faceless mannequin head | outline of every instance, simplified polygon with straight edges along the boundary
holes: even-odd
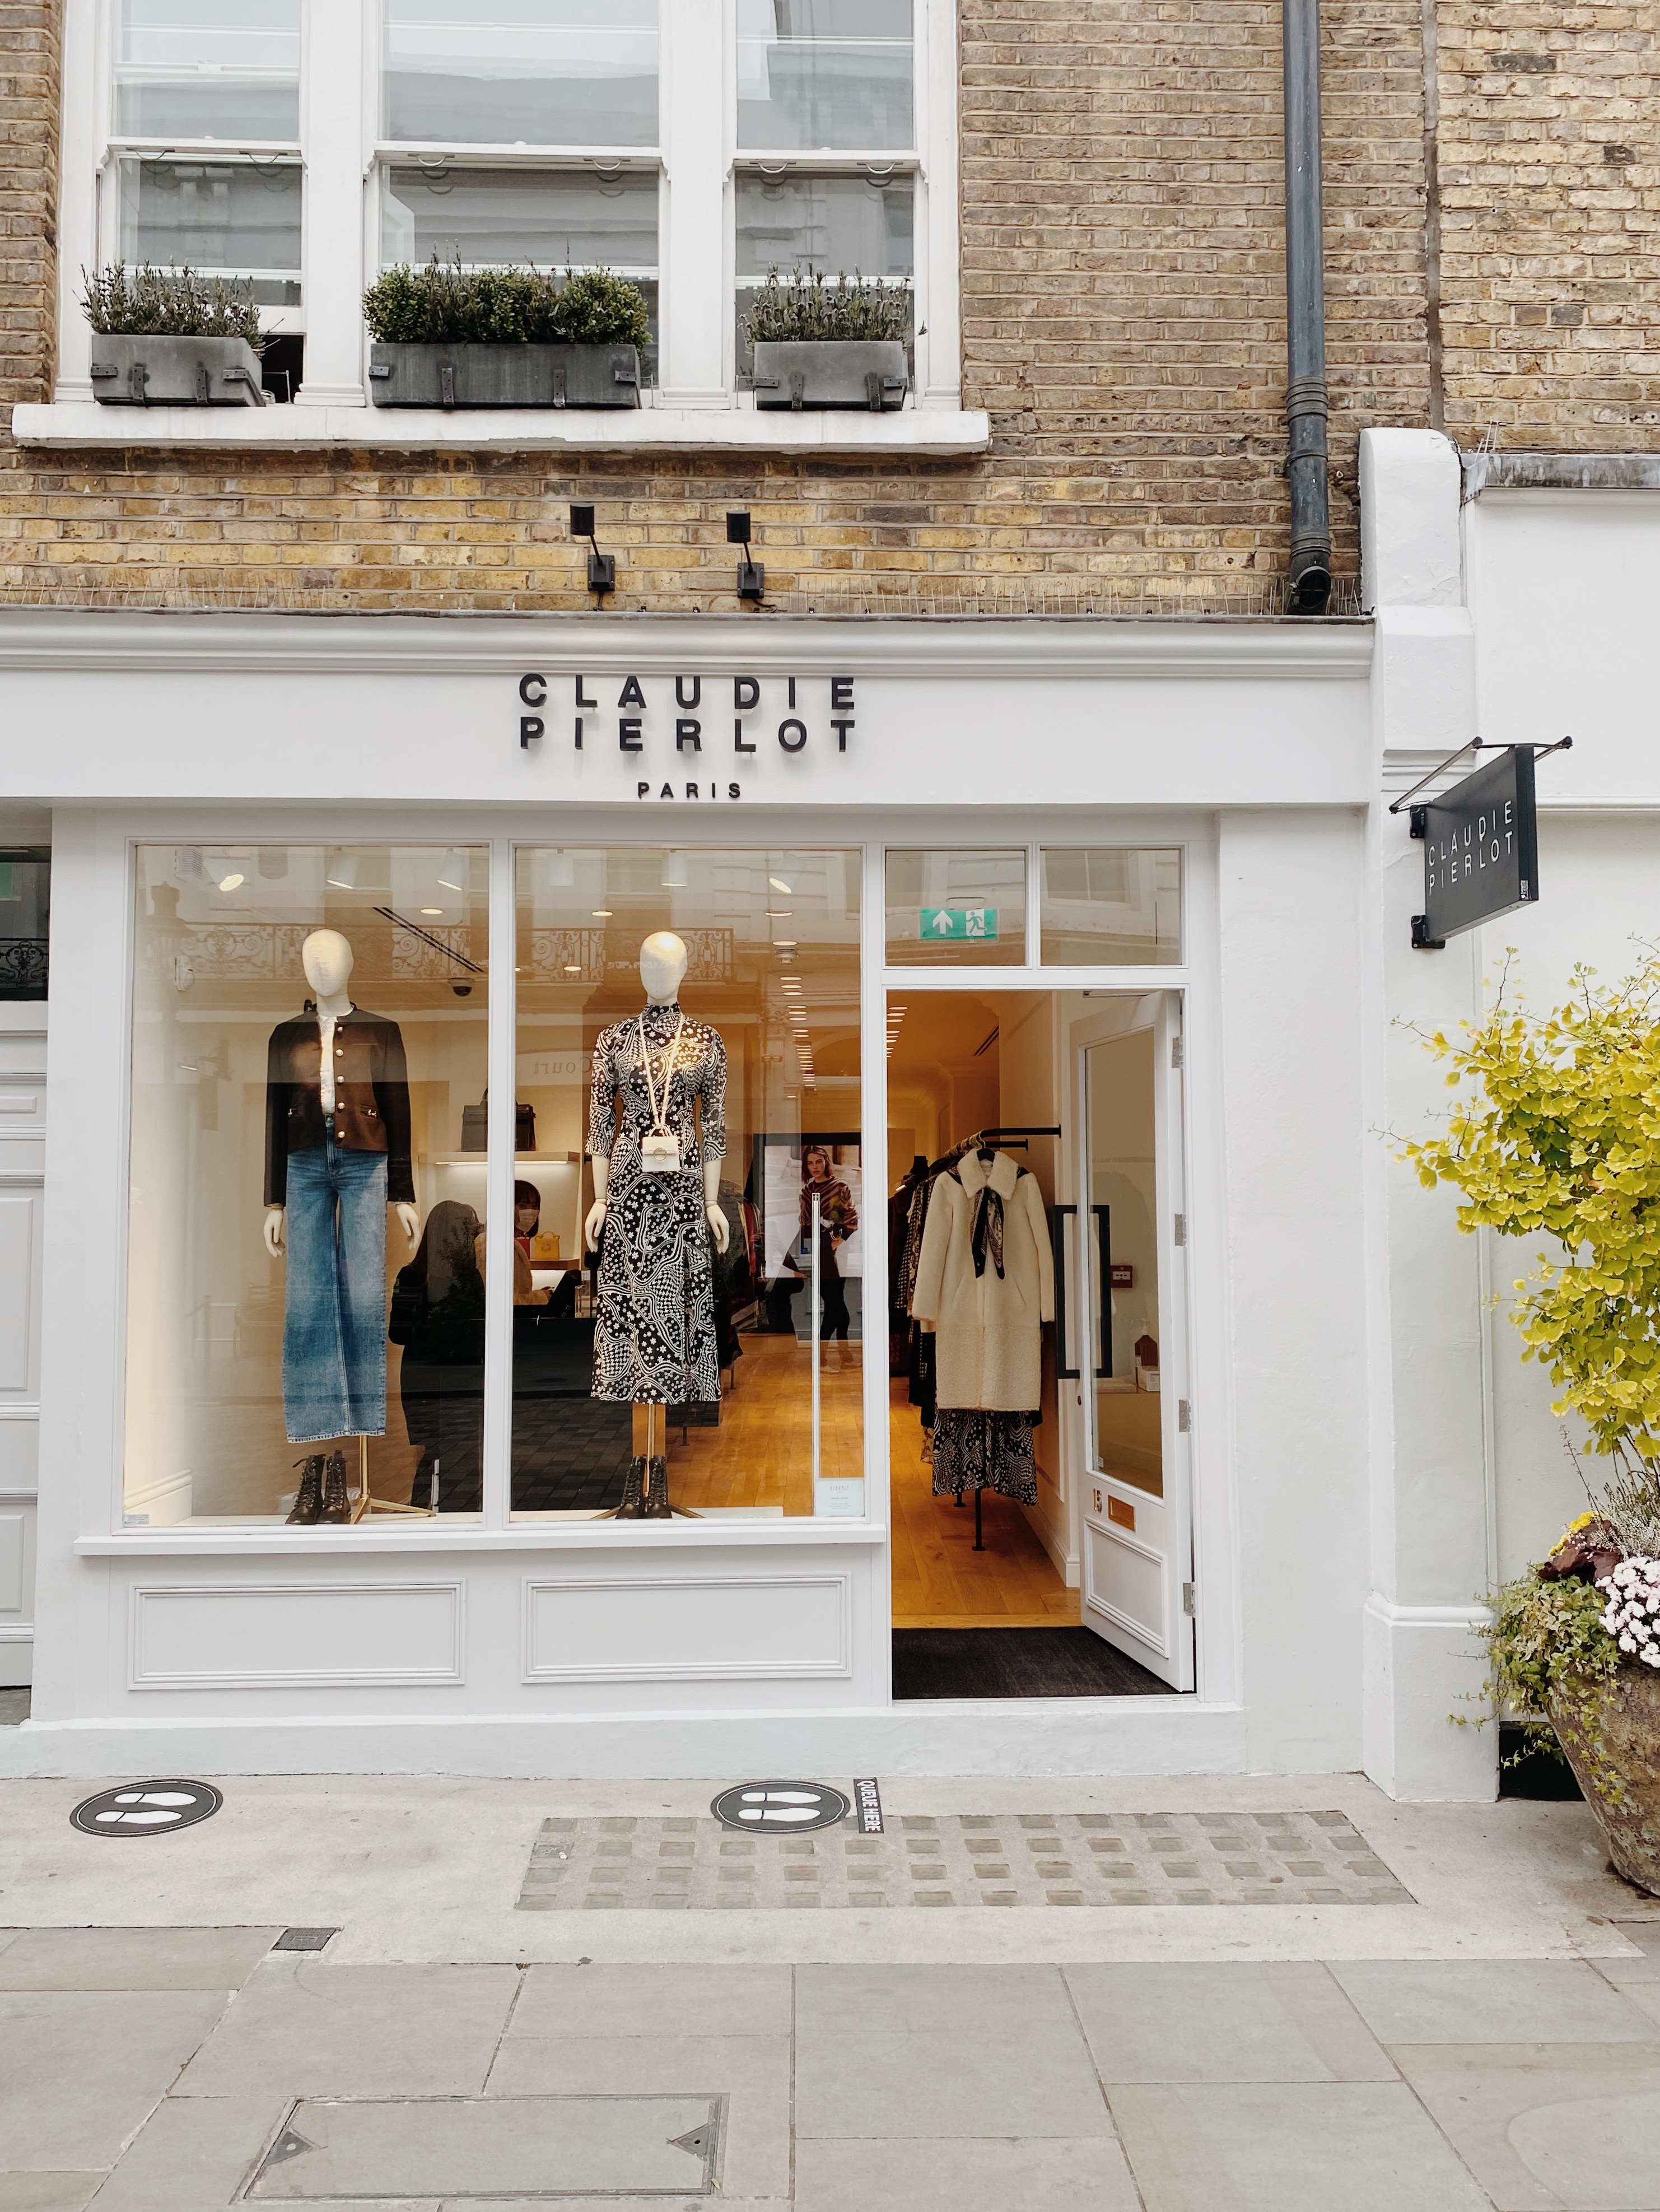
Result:
[[[324,929],[310,933],[302,944],[301,958],[304,973],[319,1002],[341,998],[346,991],[354,965],[354,955],[349,941],[337,931]]]
[[[648,1003],[668,1005],[674,1000],[688,965],[688,951],[683,941],[671,932],[655,932],[644,940],[640,953],[640,971]]]

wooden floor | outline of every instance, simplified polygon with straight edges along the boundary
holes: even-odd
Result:
[[[1067,1589],[1019,1506],[990,1492],[983,1497],[984,1553],[974,1553],[974,1513],[971,1498],[959,1510],[952,1500],[932,1496],[932,1469],[921,1460],[922,1434],[916,1409],[907,1402],[903,1381],[891,1385],[893,1591],[893,1624],[897,1628],[961,1628],[1076,1626],[1079,1620],[1079,1591]]]
[[[718,1429],[690,1429],[684,1446],[678,1428],[668,1431],[669,1494],[672,1502],[694,1509],[775,1507],[789,1516],[812,1515],[811,1352],[788,1334],[744,1334],[734,1389],[727,1390]],[[822,1474],[827,1478],[863,1476],[860,1347],[824,1345],[821,1389]]]

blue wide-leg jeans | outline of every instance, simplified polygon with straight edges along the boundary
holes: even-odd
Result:
[[[386,1155],[344,1149],[328,1138],[323,1146],[291,1153],[287,1163],[285,1237],[287,1256],[283,1364],[284,1422],[289,1442],[310,1443],[353,1435],[383,1435],[386,1403],[386,1227],[387,1163]]]

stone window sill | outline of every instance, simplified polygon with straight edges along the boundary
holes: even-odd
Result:
[[[64,400],[14,408],[11,431],[19,446],[40,451],[151,447],[235,452],[307,452],[331,447],[360,451],[582,452],[727,451],[736,453],[967,455],[985,451],[989,442],[989,418],[984,411],[922,407],[884,413],[758,411],[751,407],[682,410],[651,404],[636,410],[496,410],[444,411],[306,404],[236,409],[114,407],[93,401]]]

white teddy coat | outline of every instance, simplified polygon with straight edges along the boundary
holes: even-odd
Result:
[[[928,1205],[911,1310],[915,1318],[933,1327],[936,1335],[937,1403],[940,1408],[1015,1412],[1036,1411],[1042,1403],[1042,1323],[1055,1316],[1052,1246],[1038,1182],[1006,1154],[996,1154],[988,1170],[972,1152],[936,1181]],[[988,1181],[1004,1202],[1004,1274],[1000,1278],[988,1250],[983,1274],[976,1278],[970,1243],[978,1194]]]

